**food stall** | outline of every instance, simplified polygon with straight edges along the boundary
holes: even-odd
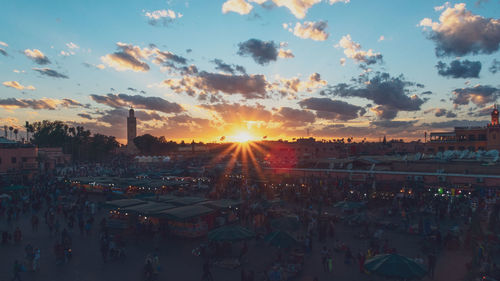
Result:
[[[193,205],[191,206],[184,206],[170,209],[160,212],[156,215],[160,220],[164,220],[168,225],[170,232],[174,235],[187,238],[201,237],[206,235],[209,229],[213,228],[215,216],[214,215],[214,210],[202,205]]]

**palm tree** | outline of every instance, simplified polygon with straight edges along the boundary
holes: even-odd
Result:
[[[12,138],[12,132],[14,128],[11,126],[9,128],[10,134],[10,138]]]
[[[7,127],[8,129],[7,125],[4,125],[4,128],[5,138],[7,138]]]
[[[13,130],[15,136],[15,140],[17,141],[17,137],[18,133],[19,132],[17,128]]]

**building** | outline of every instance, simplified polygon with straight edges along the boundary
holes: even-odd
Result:
[[[134,142],[133,142],[137,135],[137,122],[133,108],[132,107],[129,111],[129,115],[127,118],[127,148],[130,150],[134,150],[135,148]]]
[[[71,163],[71,154],[64,154],[62,147],[39,147],[38,150],[38,159],[41,172],[46,173],[50,172],[56,169],[57,166],[64,166]]]
[[[491,123],[490,123],[483,127],[455,127],[454,132],[432,132],[430,135],[430,140],[426,145],[426,152],[430,153],[443,152],[449,150],[468,150],[472,151],[483,150],[500,150],[500,136],[499,111],[495,105],[491,114]]]
[[[37,158],[38,154],[38,149],[36,146],[29,144],[25,144],[0,137],[0,175],[2,182],[13,181],[19,181],[32,179],[38,173],[38,162]]]

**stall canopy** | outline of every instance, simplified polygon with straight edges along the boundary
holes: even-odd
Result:
[[[21,190],[28,189],[28,186],[18,185],[10,185],[12,186],[7,186],[0,189],[5,192],[17,191]]]
[[[208,233],[208,239],[211,241],[228,241],[232,242],[244,240],[252,238],[255,236],[255,233],[248,229],[244,227],[237,225],[231,225],[229,226],[224,226],[213,230]]]
[[[165,202],[176,205],[182,206],[191,205],[207,201],[207,199],[200,197],[178,197],[168,201],[163,201]]]
[[[294,246],[298,244],[297,240],[291,235],[287,232],[283,231],[276,231],[269,234],[269,235],[265,237],[265,241],[269,243],[270,245],[283,249],[289,248]]]
[[[365,261],[364,268],[368,271],[375,274],[385,277],[391,278],[410,279],[420,279],[426,275],[427,271],[423,266],[408,258],[400,255],[394,254],[384,254],[382,255],[378,255],[372,258]]]
[[[118,200],[108,201],[106,202],[106,206],[112,207],[115,208],[123,208],[138,205],[142,204],[146,204],[147,202],[142,200],[136,199],[120,199]]]
[[[122,212],[123,211],[130,213],[141,215],[147,215],[149,216],[157,214],[161,212],[162,211],[174,208],[177,206],[170,204],[166,203],[148,202],[146,204],[142,204],[130,206],[122,208]]]
[[[365,205],[365,203],[363,202],[344,201],[343,201],[340,201],[333,206],[339,208],[346,210],[351,210],[363,208]]]
[[[205,206],[201,205],[194,205],[190,206],[187,206],[179,207],[167,210],[160,212],[157,214],[158,216],[175,220],[181,220],[179,221],[185,220],[196,217],[212,213],[214,210]]]
[[[240,206],[242,203],[242,201],[238,200],[222,199],[221,200],[217,200],[209,201],[198,203],[198,204],[206,206],[217,210],[218,209],[226,209]]]

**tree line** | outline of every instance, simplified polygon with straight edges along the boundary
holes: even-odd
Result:
[[[43,120],[45,121],[31,123],[26,122],[25,126],[27,139],[33,144],[39,147],[62,147],[64,153],[71,154],[73,161],[88,161],[92,162],[105,160],[112,156],[120,145],[114,136],[108,136],[96,133],[92,134],[91,131],[86,129],[82,126],[71,126],[61,121],[53,121]]]

